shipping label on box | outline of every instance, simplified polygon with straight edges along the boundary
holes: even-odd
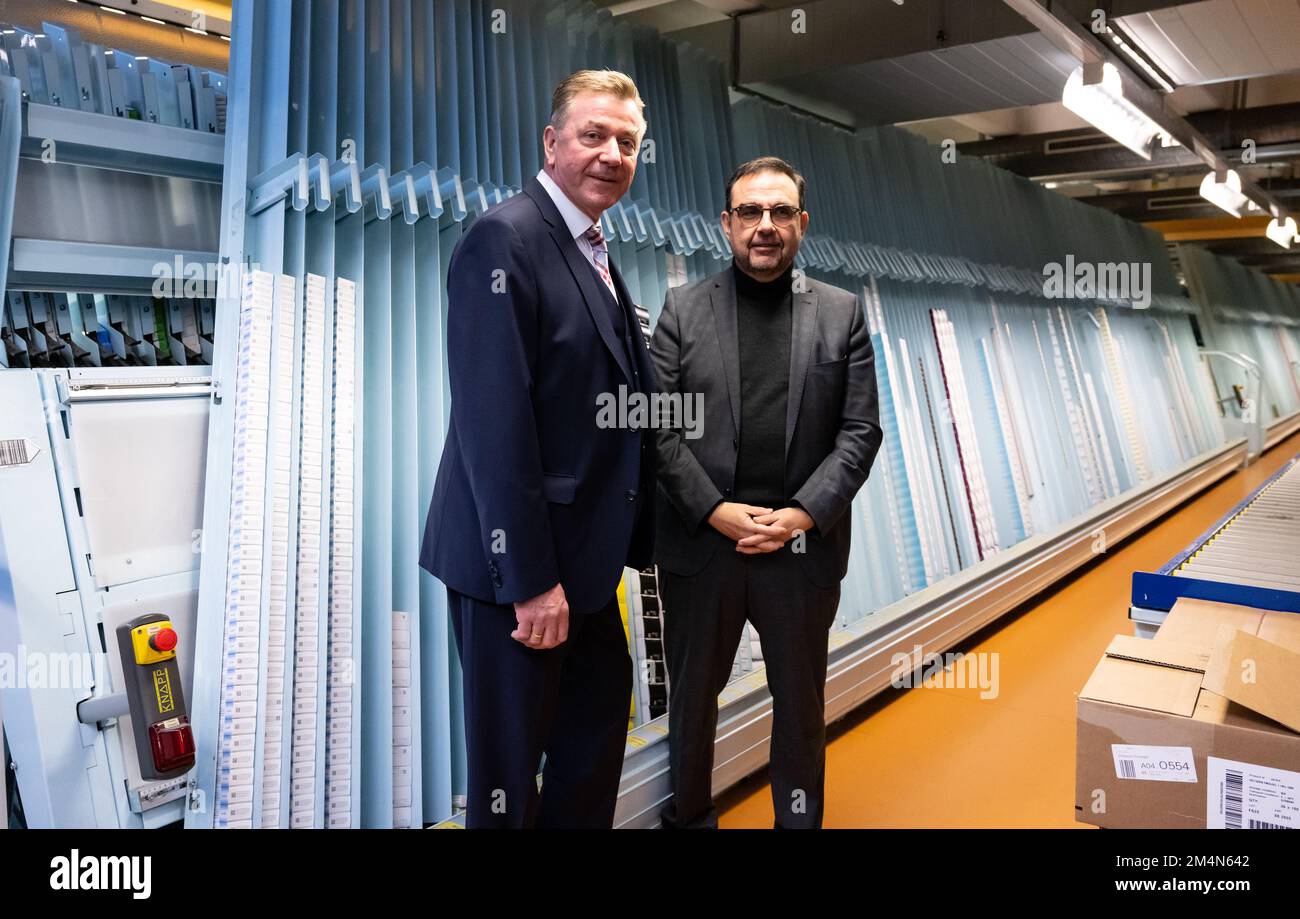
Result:
[[[1209,756],[1207,760],[1207,829],[1300,829],[1300,773]]]

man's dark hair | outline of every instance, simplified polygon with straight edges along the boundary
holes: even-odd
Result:
[[[776,156],[762,156],[743,163],[736,168],[727,182],[725,196],[726,209],[731,209],[731,194],[734,184],[743,177],[762,172],[775,172],[786,175],[795,182],[798,192],[798,208],[804,210],[805,181],[803,177],[790,163]]]

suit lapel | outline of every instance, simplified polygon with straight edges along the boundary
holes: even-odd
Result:
[[[611,275],[618,293],[619,308],[623,311],[634,341],[639,343],[634,345],[633,354],[629,356],[640,365],[639,370],[642,376],[641,387],[643,391],[650,391],[654,375],[646,376],[648,365],[648,353],[645,347],[645,337],[636,310],[636,305],[619,271],[611,259],[610,264]],[[647,356],[645,360],[641,359],[643,355]]]
[[[589,313],[604,343],[614,358],[628,383],[631,383],[632,377],[623,345],[617,338],[607,310],[601,299],[602,294],[597,285],[602,284],[594,270],[582,254],[550,196],[534,177],[524,188],[524,192],[531,197],[549,226],[550,233],[579,288]]]
[[[616,290],[617,305],[629,324],[629,328],[640,332],[640,322],[635,312],[635,303],[625,282],[612,259],[609,264],[611,276]]]
[[[787,402],[787,414],[785,438],[785,455],[788,456],[801,405],[801,401],[817,324],[817,296],[811,292],[793,293],[792,309],[793,307],[789,384]]]
[[[727,267],[710,291],[710,298],[720,350],[720,359],[724,372],[733,422],[733,428],[738,437],[740,430],[740,391],[737,314],[738,305],[732,269]]]

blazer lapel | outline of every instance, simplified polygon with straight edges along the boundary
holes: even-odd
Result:
[[[604,343],[614,358],[628,383],[633,379],[623,345],[617,338],[606,307],[601,301],[602,294],[597,285],[602,283],[577,246],[552,199],[540,182],[534,178],[524,187],[524,192],[532,198],[549,226],[550,233],[581,292],[588,311]]]
[[[720,358],[728,391],[734,430],[738,438],[740,431],[739,399],[740,393],[737,312],[738,307],[732,268],[727,268],[710,291],[710,300],[714,315],[720,351]]]
[[[620,307],[623,311],[635,342],[632,357],[639,366],[639,371],[642,377],[641,386],[642,391],[648,392],[657,387],[652,369],[649,364],[645,341],[645,336],[636,311],[636,304],[619,271],[611,259],[610,265],[611,275],[619,295]]]
[[[809,360],[817,326],[817,296],[811,292],[793,293],[792,309],[793,307],[790,365],[785,442],[785,454],[787,458],[799,414]]]

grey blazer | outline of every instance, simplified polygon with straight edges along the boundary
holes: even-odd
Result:
[[[817,524],[807,536],[801,556],[807,578],[821,587],[835,587],[847,572],[851,537],[851,515],[845,513],[868,475],[883,438],[879,418],[873,349],[860,300],[849,292],[805,277],[794,295],[789,386],[784,448],[786,492]],[[669,572],[685,576],[699,573],[720,548],[734,552],[734,545],[706,522],[716,504],[731,499],[738,455],[740,420],[740,383],[735,285],[731,266],[701,281],[669,290],[649,348],[663,393],[703,394],[702,437],[690,439],[681,428],[657,430],[659,500],[656,512],[656,562]],[[791,542],[778,551],[791,552]]]

